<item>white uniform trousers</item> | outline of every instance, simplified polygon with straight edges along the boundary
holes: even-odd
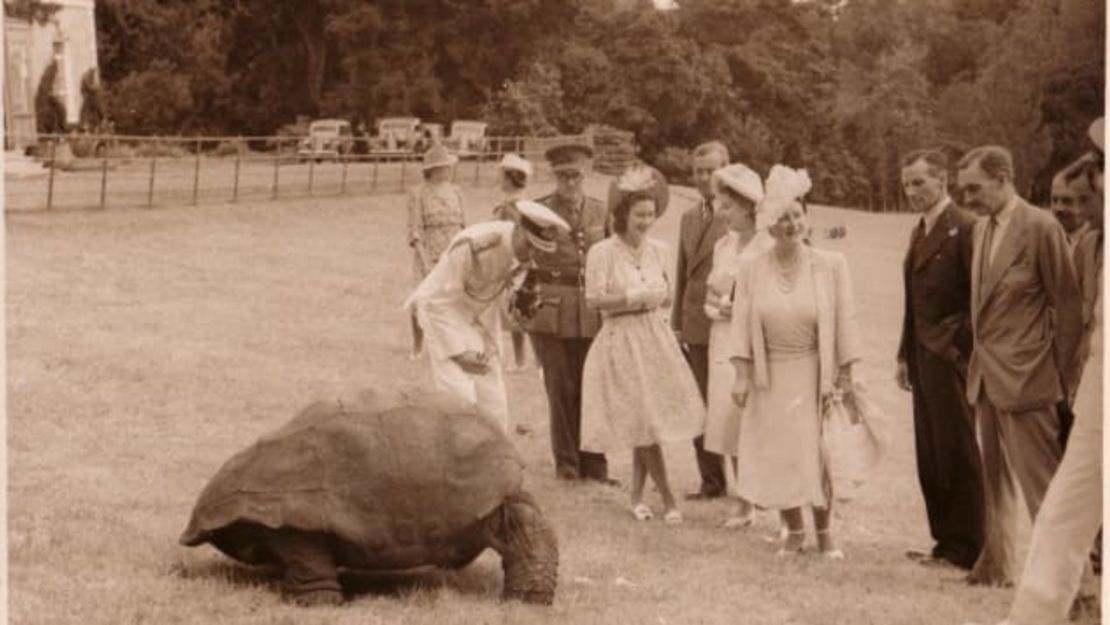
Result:
[[[1078,393],[1074,410],[1076,417],[1061,464],[1051,482],[1033,526],[1029,551],[1009,616],[1012,625],[1054,625],[1067,622],[1069,610],[1082,584],[1084,594],[1094,594],[1094,577],[1089,564],[1089,555],[1103,518],[1102,462],[1103,424],[1102,397],[1103,365],[1102,332],[1096,331],[1093,338],[1097,343],[1092,350]]]

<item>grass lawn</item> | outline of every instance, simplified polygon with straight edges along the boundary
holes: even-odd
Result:
[[[531,434],[513,436],[529,465],[525,481],[557,528],[561,545],[560,585],[553,608],[499,603],[501,567],[491,551],[467,569],[360,595],[341,608],[302,610],[282,603],[274,574],[236,565],[209,546],[190,550],[176,544],[200,489],[226,459],[315,399],[350,395],[357,389],[428,378],[425,364],[408,360],[408,322],[399,306],[411,285],[403,199],[391,195],[191,207],[6,214],[10,601],[11,622],[31,624],[212,623],[588,623],[659,625],[678,623],[957,624],[969,619],[990,622],[1004,615],[1011,591],[966,588],[957,572],[923,568],[903,558],[903,550],[930,544],[914,467],[910,400],[891,381],[902,310],[900,265],[912,218],[816,208],[813,221],[819,233],[833,224],[847,226],[847,239],[818,239],[818,245],[845,250],[850,260],[866,351],[858,377],[870,383],[875,400],[887,410],[891,445],[887,460],[858,501],[840,508],[837,524],[847,559],[835,564],[809,556],[780,561],[763,538],[777,528],[770,514],[745,533],[717,529],[726,511],[723,503],[686,504],[686,525],[638,524],[628,515],[624,490],[556,482],[549,453],[545,396],[536,371],[508,374],[512,421],[530,426]],[[692,447],[678,444],[665,450],[672,481],[680,492],[697,487]],[[497,195],[493,190],[467,189],[471,220],[486,219]],[[689,203],[678,196],[653,234],[673,245],[680,211]],[[610,457],[614,475],[628,483],[631,457]]]

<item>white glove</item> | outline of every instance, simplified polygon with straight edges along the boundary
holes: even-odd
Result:
[[[648,290],[645,299],[646,306],[650,309],[655,309],[660,307],[666,301],[668,293],[666,288],[660,288],[656,289]]]

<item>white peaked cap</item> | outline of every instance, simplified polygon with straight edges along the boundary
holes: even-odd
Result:
[[[537,227],[541,229],[552,227],[556,228],[563,232],[570,232],[570,225],[560,216],[545,205],[529,200],[517,200],[515,205],[522,218],[530,222]]]

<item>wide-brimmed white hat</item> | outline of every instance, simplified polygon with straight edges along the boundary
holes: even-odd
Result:
[[[531,178],[533,174],[533,166],[531,162],[514,153],[506,153],[498,164],[500,168],[506,170],[514,170],[523,173],[527,178]]]
[[[441,145],[435,145],[424,153],[422,169],[425,170],[454,165],[458,163],[458,158],[447,150],[447,148]]]
[[[725,187],[757,204],[764,199],[764,186],[758,174],[748,166],[741,163],[734,163],[715,170],[712,175],[712,181],[716,188]]]
[[[521,217],[520,225],[524,228],[525,233],[531,245],[541,251],[552,253],[556,251],[556,244],[554,237],[556,231],[566,233],[570,231],[570,226],[563,218],[545,205],[529,200],[517,200],[514,204]]]

